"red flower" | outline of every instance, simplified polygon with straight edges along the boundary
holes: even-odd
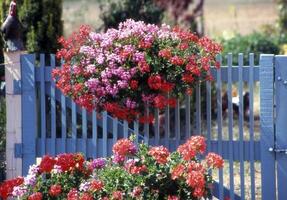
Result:
[[[193,88],[190,88],[186,89],[186,94],[188,95],[192,95],[193,90],[191,89]]]
[[[192,83],[194,81],[194,77],[190,74],[186,73],[187,74],[183,74],[182,78],[182,82],[183,81],[187,83]]]
[[[166,98],[165,97],[161,95],[157,95],[154,99],[153,101],[154,105],[154,107],[161,109],[165,108],[167,104],[168,103]]]
[[[161,50],[160,50],[158,54],[160,58],[161,57],[167,59],[171,58],[172,54],[170,49],[163,49]]]
[[[130,154],[132,154],[132,155],[136,153],[136,147],[134,143],[130,140],[125,138],[126,139],[121,139],[116,142],[113,147],[113,153],[121,156],[126,156]]]
[[[179,49],[182,51],[186,50],[189,46],[188,43],[184,42],[185,43],[181,43],[179,46]]]
[[[162,146],[157,146],[159,147],[151,147],[148,153],[150,155],[160,164],[166,164],[167,162],[167,160],[170,154],[167,148]]]
[[[56,197],[60,195],[62,191],[62,189],[61,185],[59,185],[55,184],[57,185],[52,185],[49,190],[49,195],[53,197]]]
[[[71,189],[67,195],[67,200],[78,200],[79,196],[78,191],[74,188],[72,189]]]
[[[87,193],[84,193],[81,197],[80,199],[83,200],[93,200],[94,199],[93,196]]]
[[[208,166],[214,168],[221,168],[223,167],[224,161],[221,156],[217,155],[219,154],[212,153],[208,153],[208,154],[205,159]]]
[[[94,193],[94,191],[98,191],[102,189],[104,186],[104,185],[101,181],[97,180],[93,180],[91,183],[90,188],[89,189],[93,191]]]
[[[151,89],[157,90],[161,88],[162,84],[162,80],[160,76],[161,75],[153,75],[149,77],[148,80],[148,84]]]
[[[170,92],[170,90],[171,92],[174,87],[174,84],[173,83],[163,82],[161,85],[161,86],[160,90],[166,93]]]
[[[186,183],[192,188],[198,187],[202,187],[203,188],[205,184],[205,179],[204,174],[200,171],[190,171],[192,172],[188,172],[186,180]]]
[[[112,196],[112,200],[122,200],[123,199],[123,195],[121,191],[117,191],[113,192]]]
[[[201,136],[193,136],[188,140],[184,144],[179,146],[177,150],[182,156],[184,160],[188,160],[187,161],[192,159],[197,155],[195,154],[199,153],[203,154],[205,152],[206,148],[205,138]]]
[[[134,80],[131,80],[130,85],[131,89],[136,90],[138,87],[138,81]]]
[[[10,196],[13,191],[13,189],[15,186],[19,186],[20,185],[24,182],[24,178],[22,177],[17,177],[17,178],[9,180],[4,181],[1,185],[0,183],[0,197],[4,199],[5,200]]]
[[[39,166],[39,170],[42,174],[44,172],[48,173],[51,172],[52,168],[53,169],[56,162],[54,158],[50,156],[46,155],[45,155],[42,160]]]
[[[178,164],[172,171],[171,173],[172,177],[173,180],[177,179],[182,176],[185,170],[185,166],[182,164]]]
[[[151,48],[152,44],[152,42],[151,41],[141,40],[139,43],[139,47],[144,49],[148,49]]]
[[[171,196],[170,194],[168,197],[168,200],[180,200],[180,198],[178,196],[174,195]]]
[[[184,59],[178,56],[173,56],[170,61],[173,65],[183,65],[184,63]]]
[[[173,98],[169,98],[171,99],[168,99],[168,105],[173,108],[176,107],[177,99]]]
[[[38,192],[37,192],[35,193],[34,193],[28,197],[28,200],[42,200],[43,198],[43,197],[42,193]]]
[[[149,73],[150,71],[150,66],[144,61],[142,61],[138,63],[138,66],[141,72],[144,73]]]
[[[139,117],[139,123],[143,123],[141,124],[146,123],[150,123],[148,124],[153,123],[154,119],[154,116],[151,114],[147,115],[149,116],[143,116]]]
[[[136,187],[135,186],[132,192],[132,197],[135,198],[140,197],[141,194],[143,190],[141,190],[143,189],[139,186]]]

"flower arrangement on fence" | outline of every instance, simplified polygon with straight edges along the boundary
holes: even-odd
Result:
[[[138,21],[128,20],[119,24],[118,29],[109,29],[104,33],[98,33],[92,32],[90,28],[86,26],[82,26],[79,32],[74,34],[69,38],[65,40],[62,36],[59,40],[63,47],[57,54],[57,57],[63,59],[65,62],[62,67],[53,70],[53,75],[57,87],[66,95],[70,96],[75,102],[90,111],[95,108],[99,111],[106,110],[111,113],[114,117],[130,121],[137,118],[141,122],[152,122],[153,116],[144,114],[145,105],[146,107],[162,109],[168,105],[172,107],[176,106],[176,98],[183,96],[191,93],[195,85],[201,82],[212,80],[210,65],[214,65],[219,68],[219,63],[215,61],[215,57],[221,50],[221,46],[206,37],[200,38],[189,31],[185,31],[176,27],[172,29],[166,24],[159,26]]]
[[[186,143],[178,147],[177,151],[170,153],[164,146],[150,147],[144,144],[140,144],[138,148],[130,139],[119,139],[113,147],[113,156],[110,158],[99,158],[88,161],[79,153],[73,154],[63,154],[53,157],[47,155],[43,157],[40,164],[31,166],[28,174],[25,178],[20,177],[13,180],[8,180],[0,185],[0,195],[4,200],[11,196],[27,200],[56,199],[79,200],[91,200],[96,199],[109,200],[135,199],[189,200],[197,200],[202,198],[211,196],[212,180],[210,169],[223,167],[223,159],[218,155],[214,153],[208,153],[204,160],[200,160],[196,157],[204,154],[206,147],[205,138],[201,136],[192,136]]]

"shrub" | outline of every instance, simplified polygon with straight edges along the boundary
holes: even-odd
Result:
[[[131,139],[120,139],[113,147],[113,156],[110,158],[98,158],[87,162],[81,154],[63,154],[59,155],[55,158],[50,156],[44,156],[40,164],[31,166],[27,177],[5,181],[0,187],[0,196],[5,199],[9,196],[13,196],[22,199],[66,199],[70,200],[75,199],[103,199],[112,199],[116,200],[127,199],[148,199],[177,200],[181,199],[190,200],[197,200],[202,198],[211,197],[211,185],[213,181],[209,172],[211,169],[223,167],[223,161],[221,157],[214,153],[207,154],[204,160],[200,160],[196,157],[204,154],[206,147],[205,139],[201,136],[192,136],[187,142],[179,147],[176,152],[170,153],[164,146],[154,147],[149,147],[144,144],[140,144],[138,149]]]
[[[234,64],[238,64],[238,53],[243,53],[244,55],[244,63],[249,63],[249,53],[254,53],[255,55],[255,63],[258,63],[260,54],[264,53],[268,54],[279,54],[280,50],[280,46],[279,46],[277,37],[273,37],[264,33],[256,32],[253,33],[245,36],[238,34],[236,34],[233,38],[229,39],[225,39],[221,38],[220,41],[223,47],[223,55],[225,55],[229,53],[233,53],[234,63]]]

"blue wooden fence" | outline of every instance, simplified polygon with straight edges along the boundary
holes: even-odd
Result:
[[[54,155],[65,152],[83,152],[88,158],[106,156],[111,154],[111,147],[116,140],[122,137],[127,137],[131,134],[136,134],[136,142],[143,141],[151,145],[166,145],[170,150],[174,150],[189,137],[194,134],[202,134],[206,136],[207,140],[208,151],[217,152],[225,159],[225,168],[213,173],[217,180],[214,191],[215,196],[221,199],[227,198],[234,199],[276,199],[275,157],[275,145],[274,104],[273,100],[274,90],[274,55],[262,55],[260,59],[260,67],[254,64],[254,54],[249,54],[249,63],[243,63],[243,54],[238,54],[238,66],[233,66],[233,57],[231,53],[225,57],[217,56],[220,62],[227,61],[227,65],[218,70],[212,68],[212,73],[215,81],[211,83],[206,83],[196,86],[195,94],[178,101],[175,109],[167,107],[163,113],[155,109],[155,121],[153,125],[141,125],[137,122],[130,123],[113,118],[106,112],[100,113],[94,111],[90,113],[79,107],[70,99],[66,97],[55,87],[55,83],[51,79],[51,71],[56,65],[55,55],[50,55],[49,59],[45,61],[45,55],[41,54],[39,61],[34,54],[22,55],[21,61],[22,77],[22,118],[23,142],[20,153],[16,156],[23,158],[23,174],[27,173],[29,165],[36,162],[36,158],[47,154]],[[283,191],[285,186],[287,157],[282,156],[282,161],[278,162],[277,170],[279,187],[282,191],[280,199],[287,199],[286,192]],[[287,144],[286,137],[282,134],[283,129],[278,129],[276,133],[280,139],[279,145],[281,149]],[[287,62],[286,57],[277,57],[277,65],[282,65]],[[287,106],[277,113],[285,116]],[[259,132],[259,96],[260,98],[260,135]],[[278,97],[275,104],[283,106]],[[284,120],[278,120],[278,124],[284,124]],[[260,80],[260,97],[258,88]],[[283,84],[287,85],[287,79]]]

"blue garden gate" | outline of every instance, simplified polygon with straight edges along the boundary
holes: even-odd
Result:
[[[224,169],[212,172],[217,181],[214,190],[214,195],[220,199],[263,199],[270,200],[274,199],[287,200],[287,192],[284,188],[287,181],[287,157],[284,153],[287,146],[287,137],[283,134],[287,127],[286,119],[287,113],[287,56],[261,55],[259,65],[254,65],[254,55],[250,53],[247,65],[243,62],[243,54],[238,54],[238,66],[233,66],[233,54],[228,54],[226,59],[218,56],[219,62],[227,60],[227,65],[218,70],[212,68],[214,82],[197,85],[194,94],[178,100],[175,108],[168,108],[163,112],[155,109],[155,120],[152,125],[146,124],[142,125],[137,122],[130,123],[113,118],[106,112],[100,113],[94,111],[90,113],[79,107],[70,99],[66,97],[56,88],[51,78],[51,71],[56,65],[55,55],[50,55],[48,61],[42,53],[38,60],[34,54],[21,55],[22,140],[22,144],[15,144],[15,157],[22,158],[22,173],[26,174],[30,165],[36,162],[36,158],[40,157],[46,154],[54,155],[65,152],[83,152],[87,158],[100,157],[110,155],[112,145],[119,138],[135,134],[137,142],[145,142],[151,145],[165,145],[171,150],[175,150],[177,146],[193,134],[203,134],[207,139],[208,151],[218,152],[226,160]]]

